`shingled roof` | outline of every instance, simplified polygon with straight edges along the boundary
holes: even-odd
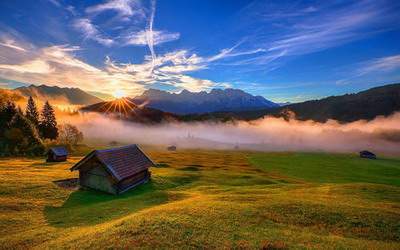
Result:
[[[95,156],[109,171],[114,177],[116,179],[119,181],[143,171],[152,166],[154,166],[154,164],[141,150],[136,144],[121,147],[102,150],[94,150],[70,169],[71,171],[78,170],[85,162]]]
[[[52,147],[48,150],[51,151],[57,156],[67,156],[68,154],[68,150],[67,152],[66,148],[62,147]]]

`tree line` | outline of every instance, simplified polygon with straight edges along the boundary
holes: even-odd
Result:
[[[54,108],[53,108],[47,100],[39,114],[39,112],[36,104],[32,97],[29,97],[25,112],[25,114],[13,101],[8,101],[4,103],[0,103],[0,156],[14,156],[25,155],[36,156],[43,155],[45,151],[45,142],[53,142],[57,140],[58,143],[72,144],[76,144],[83,139],[83,135],[76,127],[69,124],[58,126]]]

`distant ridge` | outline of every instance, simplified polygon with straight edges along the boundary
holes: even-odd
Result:
[[[27,87],[21,87],[14,89],[15,92],[25,97],[31,96],[35,99],[43,100],[47,100],[53,103],[58,104],[85,105],[90,105],[95,103],[102,102],[103,100],[82,90],[78,88],[63,88],[55,86],[39,85],[41,86],[31,85]]]
[[[347,94],[339,96],[332,96],[318,100],[307,101],[302,103],[292,104],[282,107],[295,112],[297,119],[304,120],[312,120],[324,122],[331,118],[342,122],[350,122],[362,119],[369,120],[373,119],[377,116],[381,115],[386,116],[391,114],[396,111],[400,111],[400,84],[391,84],[383,86],[375,87],[367,90],[352,94]]]
[[[278,117],[285,117],[291,110],[295,115],[296,119],[303,120],[312,120],[320,122],[325,122],[329,119],[333,119],[342,122],[352,122],[362,119],[367,120],[371,120],[378,116],[387,116],[397,111],[400,111],[400,84],[391,84],[383,86],[375,87],[367,90],[352,94],[347,94],[339,96],[331,96],[323,99],[307,101],[300,103],[291,104],[280,107],[269,109],[235,112],[217,112],[205,114],[195,115],[184,117],[185,120],[196,120],[200,121],[205,120],[229,120],[233,119],[242,120],[253,120],[261,118],[267,115],[272,115]]]
[[[261,96],[254,96],[238,89],[213,89],[208,93],[204,91],[198,92],[192,92],[185,90],[177,94],[155,89],[146,90],[143,94],[132,99],[133,102],[139,105],[143,104],[149,107],[161,110],[166,112],[170,112],[178,114],[183,114],[202,113],[220,111],[238,111],[260,109],[278,107],[279,105],[268,100]]]

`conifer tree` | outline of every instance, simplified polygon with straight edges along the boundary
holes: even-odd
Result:
[[[30,96],[28,100],[28,101],[26,109],[26,118],[31,121],[33,125],[37,128],[38,128],[39,122],[39,113],[35,103],[32,97]]]
[[[11,120],[17,112],[17,108],[14,102],[8,101],[5,105],[4,107],[1,107],[0,114],[0,130],[4,130],[3,131],[8,128],[8,125]]]
[[[17,109],[15,103],[9,101],[5,103],[3,103],[0,107],[0,156],[6,155],[9,154],[8,141],[5,135],[9,128],[10,130],[10,122],[17,112]]]
[[[39,129],[41,137],[44,139],[48,139],[53,140],[57,139],[58,135],[57,121],[56,120],[55,113],[53,107],[48,103],[50,102],[46,101],[41,114],[41,120],[39,125]]]

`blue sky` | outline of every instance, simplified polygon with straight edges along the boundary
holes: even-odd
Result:
[[[14,87],[22,83],[44,84],[79,88],[113,94],[136,95],[149,88],[156,88],[177,92],[183,89],[198,91],[229,87],[242,89],[256,95],[260,95],[277,102],[294,102],[357,91],[380,85],[400,82],[400,2],[395,0],[321,1],[287,1],[193,0],[111,0],[89,1],[49,0],[26,1],[22,0],[2,0],[0,4],[0,87]]]

